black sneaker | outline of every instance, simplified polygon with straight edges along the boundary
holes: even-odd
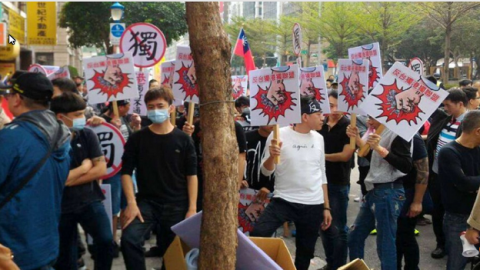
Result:
[[[435,259],[440,259],[446,256],[446,254],[444,248],[440,247],[438,247],[431,253],[431,257]]]
[[[120,249],[119,245],[115,242],[114,245],[113,252],[113,256],[114,258],[118,258],[119,257]]]

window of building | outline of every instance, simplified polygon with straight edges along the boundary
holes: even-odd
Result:
[[[54,54],[52,53],[36,53],[35,56],[35,63],[42,65],[54,65]]]

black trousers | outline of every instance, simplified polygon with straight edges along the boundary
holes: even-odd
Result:
[[[364,182],[369,171],[370,167],[371,166],[360,166],[358,167],[359,173],[359,181],[356,182],[359,184],[360,184],[361,188],[362,195],[364,196],[367,194],[367,190]]]
[[[308,270],[310,265],[310,261],[314,256],[315,246],[318,236],[318,231],[323,220],[323,204],[315,205],[307,205],[289,202],[280,198],[273,198],[271,202],[267,207],[256,224],[253,231],[249,234],[252,236],[267,237],[272,236],[275,231],[286,221],[293,221],[296,228],[296,250],[295,265],[298,270]]]
[[[428,187],[433,202],[432,221],[433,228],[436,238],[437,246],[443,248],[445,247],[445,235],[443,229],[443,221],[445,210],[442,202],[440,182],[439,183],[438,175],[432,172],[429,180]]]

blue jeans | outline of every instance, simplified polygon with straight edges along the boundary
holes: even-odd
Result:
[[[60,253],[54,269],[61,270],[76,270],[78,255],[77,249],[78,233],[78,224],[81,224],[87,234],[92,236],[94,245],[93,254],[95,261],[95,270],[108,270],[112,268],[113,252],[114,245],[110,222],[102,202],[94,202],[73,212],[61,215],[59,226],[60,244]]]
[[[346,264],[348,251],[347,240],[348,227],[347,226],[347,208],[348,206],[350,185],[342,185],[328,184],[328,195],[330,204],[332,219],[332,225],[325,231],[320,230],[320,234],[322,238],[322,243],[324,247],[327,263],[332,269],[336,269]]]
[[[296,238],[296,249],[295,266],[297,270],[308,270],[310,265],[310,261],[314,256],[315,246],[318,236],[318,230],[323,220],[323,204],[317,205],[307,205],[289,202],[280,198],[273,198],[259,219],[250,235],[254,237],[270,237],[285,221],[293,221],[295,225],[297,233]]]
[[[113,216],[115,216],[119,214],[121,209],[121,204],[123,191],[122,188],[121,180],[121,176],[120,172],[110,178],[103,180],[102,184],[110,184],[111,189],[112,207],[112,212]]]
[[[375,229],[375,222],[377,231],[377,253],[381,262],[381,269],[386,270],[397,269],[396,239],[397,221],[405,201],[405,193],[403,187],[390,183],[378,186],[368,192],[364,198],[357,217],[348,234],[348,243],[350,254],[350,261],[359,258],[364,258],[364,252],[365,240],[373,229]]]
[[[138,202],[138,207],[144,220],[143,224],[138,218],[134,219],[130,225],[122,231],[121,246],[122,252],[127,270],[145,270],[146,266],[143,247],[145,236],[157,225],[161,226],[159,231],[161,242],[156,244],[160,250],[161,257],[163,255],[171,243],[173,242],[175,235],[171,229],[172,226],[184,220],[188,209],[188,202],[182,203],[175,203],[161,204],[157,202],[148,200],[142,200]]]
[[[446,249],[448,257],[447,264],[447,270],[455,270],[464,269],[468,262],[468,258],[462,256],[463,248],[460,237],[460,233],[466,230],[468,226],[467,221],[469,215],[457,214],[445,212],[443,223],[443,228],[445,235],[446,245]]]
[[[406,200],[403,206],[402,211],[398,219],[397,226],[396,242],[397,254],[397,270],[402,270],[402,261],[404,258],[405,264],[403,270],[419,270],[419,259],[420,259],[418,242],[417,242],[415,234],[415,228],[418,216],[413,218],[408,217],[407,215],[414,198],[415,188],[410,188],[405,190]]]

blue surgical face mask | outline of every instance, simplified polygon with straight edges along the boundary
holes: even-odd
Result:
[[[153,110],[148,110],[148,114],[147,115],[150,120],[155,124],[160,124],[164,122],[168,119],[170,115],[169,114],[168,109],[157,109]]]
[[[66,118],[72,121],[72,125],[71,129],[75,131],[78,131],[83,130],[86,124],[86,119],[85,117],[73,119],[71,119],[66,116],[63,116]]]

